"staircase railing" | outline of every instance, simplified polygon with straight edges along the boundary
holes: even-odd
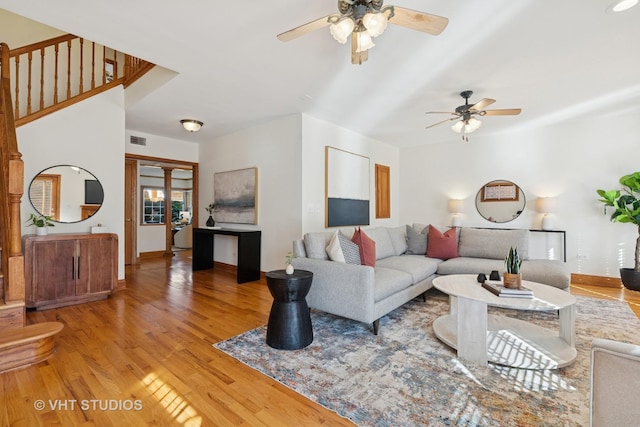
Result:
[[[24,184],[24,167],[21,154],[18,150],[11,96],[9,65],[9,47],[5,44],[0,42],[0,243],[2,250],[1,266],[3,275],[2,297],[3,303],[25,302],[24,265],[22,253],[20,207]]]
[[[16,126],[20,126],[116,86],[122,84],[126,87],[152,68],[153,64],[118,51],[73,35],[69,34],[11,50],[9,65],[13,84],[12,94],[15,101],[14,112]]]

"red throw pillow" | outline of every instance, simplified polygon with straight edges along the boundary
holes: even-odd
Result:
[[[368,236],[359,228],[357,228],[353,235],[351,240],[359,247],[361,260],[361,265],[375,266],[376,255],[375,252],[375,241]]]
[[[446,260],[452,258],[459,257],[457,248],[456,229],[452,228],[444,233],[441,232],[436,228],[429,224],[428,237],[428,245],[426,255],[428,257]]]

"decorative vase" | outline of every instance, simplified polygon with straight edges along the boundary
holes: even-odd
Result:
[[[48,228],[46,227],[36,227],[36,235],[43,236],[48,235]]]
[[[625,288],[636,291],[640,291],[640,273],[635,271],[634,268],[620,268],[620,273],[622,282]]]
[[[210,215],[206,222],[206,226],[209,227],[213,227],[215,226],[215,222],[212,216]]]
[[[507,288],[516,289],[521,287],[521,274],[519,273],[515,274],[511,273],[506,273],[506,271],[503,275],[503,282],[505,287]]]
[[[287,264],[285,271],[286,273],[290,275],[294,273],[294,268],[292,264]]]

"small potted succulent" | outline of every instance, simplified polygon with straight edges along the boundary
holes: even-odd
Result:
[[[36,235],[48,235],[48,227],[52,227],[56,225],[52,221],[52,217],[50,216],[39,214],[38,215],[31,213],[27,222],[27,226],[36,226]]]
[[[522,263],[522,259],[520,258],[518,253],[517,248],[511,247],[507,256],[505,259],[505,272],[503,276],[504,286],[507,288],[512,288],[516,289],[521,287],[521,277],[520,268]]]
[[[209,214],[209,216],[206,222],[206,226],[209,227],[213,227],[215,226],[215,222],[213,218],[213,214],[215,211],[215,202],[211,202],[205,209]]]
[[[613,222],[626,223],[633,224],[636,228],[635,264],[633,268],[620,268],[620,273],[622,282],[625,287],[632,290],[640,290],[640,172],[634,172],[634,173],[622,176],[618,182],[623,186],[623,190],[606,190],[598,189],[597,194],[602,198],[598,200],[603,203],[605,207],[605,214],[607,207],[613,207],[614,211],[609,219]]]

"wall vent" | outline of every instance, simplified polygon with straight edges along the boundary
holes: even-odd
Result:
[[[136,145],[145,146],[147,145],[146,140],[146,138],[132,135],[131,137],[130,135],[130,143]]]

